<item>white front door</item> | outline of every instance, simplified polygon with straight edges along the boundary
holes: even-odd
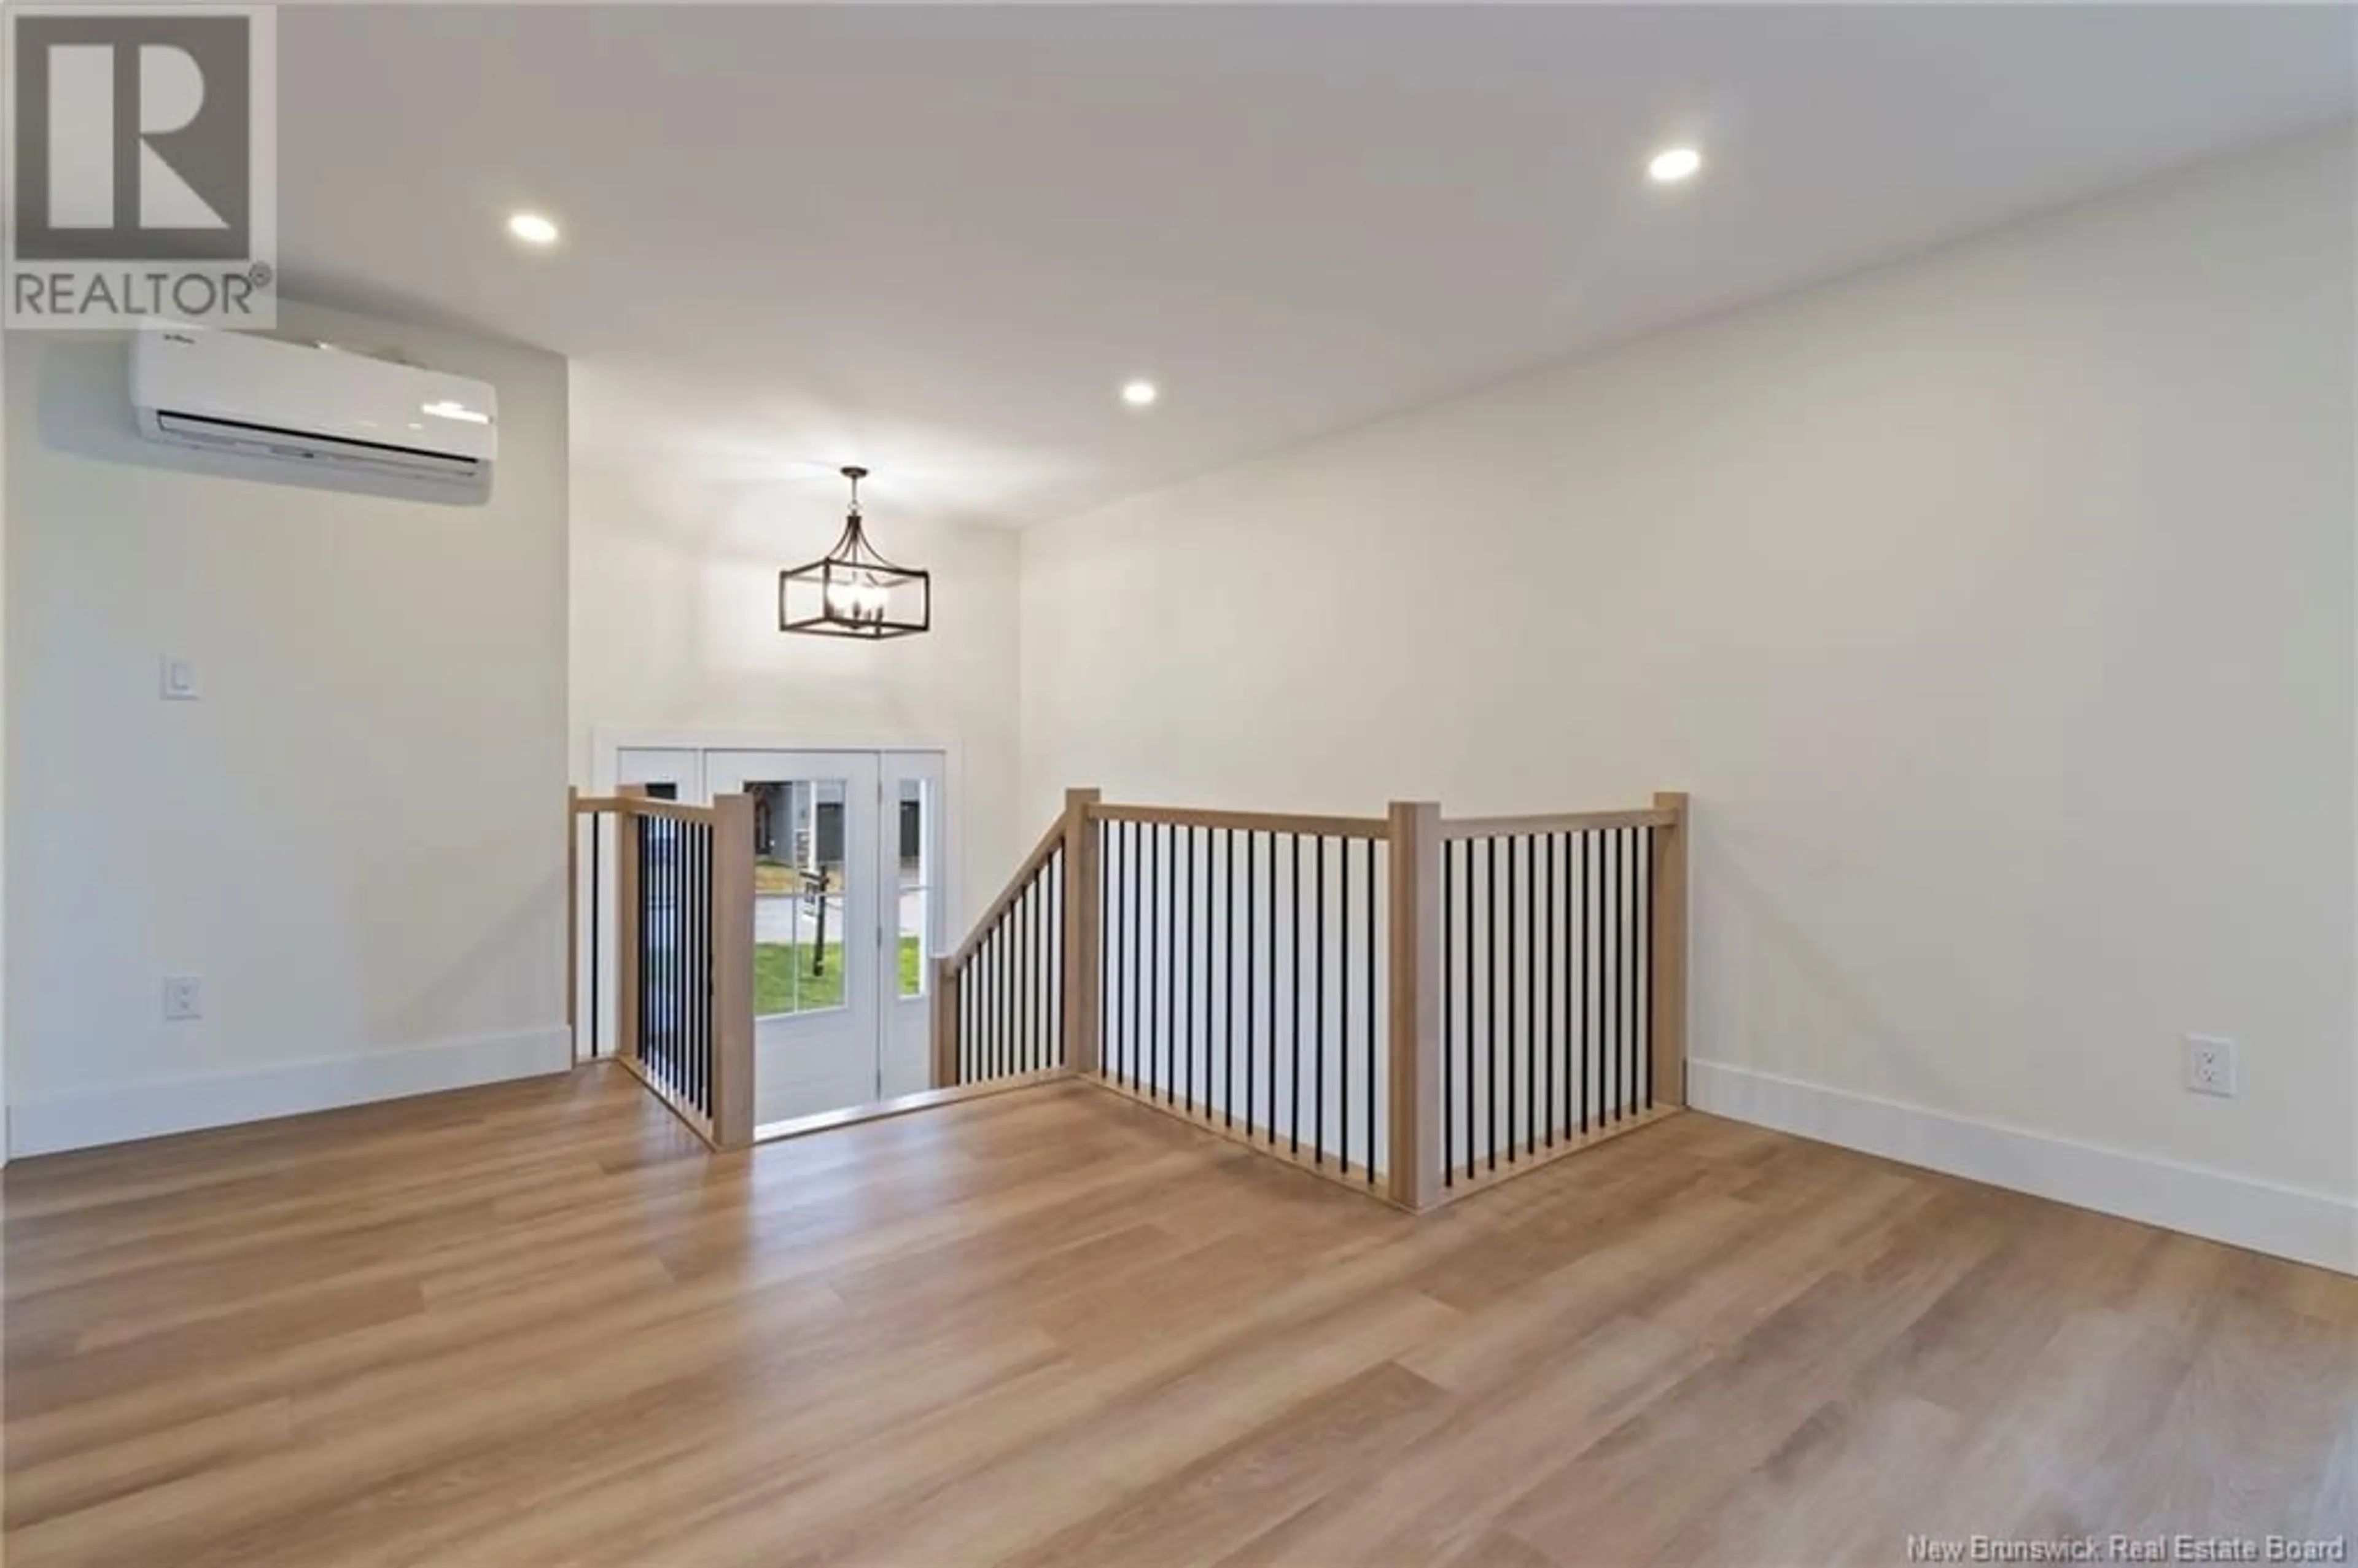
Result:
[[[939,753],[717,750],[701,753],[702,784],[711,795],[744,793],[755,798],[755,950],[756,1124],[864,1105],[928,1087],[928,1016],[925,996],[936,913],[943,762]]]
[[[882,1098],[890,1098],[930,1087],[930,974],[942,917],[944,854],[941,825],[946,786],[944,758],[939,752],[882,752],[878,884],[891,892],[884,934],[890,962],[884,966],[880,1064]]]

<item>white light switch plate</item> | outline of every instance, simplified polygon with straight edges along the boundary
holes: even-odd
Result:
[[[168,700],[197,700],[200,695],[200,682],[198,668],[193,661],[178,655],[165,655],[161,665],[161,696]]]

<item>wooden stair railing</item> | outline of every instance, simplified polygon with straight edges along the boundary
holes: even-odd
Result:
[[[934,968],[934,1084],[943,1089],[1074,1076],[1410,1211],[1432,1208],[1660,1119],[1683,1107],[1688,811],[1685,795],[1665,792],[1638,810],[1451,820],[1433,803],[1395,803],[1385,817],[1333,817],[1105,805],[1095,790],[1069,790],[1063,810],[961,946]]]
[[[1076,1022],[1093,1016],[1085,981],[1095,972],[1087,949],[1093,900],[1089,847],[1076,828],[1096,792],[1074,791],[1065,810],[1042,837],[958,948],[935,962],[932,989],[931,1080],[936,1088],[959,1087],[1041,1073],[1067,1071],[1092,1056],[1076,1056]]]
[[[739,1148],[752,1141],[754,1093],[753,977],[753,798],[725,795],[705,808],[654,799],[628,785],[610,797],[585,797],[568,789],[568,1022],[575,1033],[577,1060],[611,1055],[715,1149]],[[603,1031],[607,908],[611,905],[614,1028]],[[586,1033],[582,1027],[579,958],[590,958]],[[580,875],[584,839],[589,847],[589,877]],[[581,922],[585,902],[590,921],[585,943]],[[611,853],[611,894],[604,868]]]

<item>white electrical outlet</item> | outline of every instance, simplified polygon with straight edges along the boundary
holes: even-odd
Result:
[[[166,1021],[185,1021],[201,1018],[201,980],[196,976],[167,976],[164,981],[163,995],[163,1015]]]
[[[2239,1091],[2239,1074],[2235,1042],[2228,1038],[2190,1035],[2184,1039],[2184,1084],[2189,1092],[2225,1098],[2235,1098]]]

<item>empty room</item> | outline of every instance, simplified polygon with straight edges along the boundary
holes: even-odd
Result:
[[[1590,1568],[1998,1563],[2349,1563],[2358,1533],[2358,11],[2337,5],[10,5],[5,10],[0,449],[0,1559],[13,1568]]]

